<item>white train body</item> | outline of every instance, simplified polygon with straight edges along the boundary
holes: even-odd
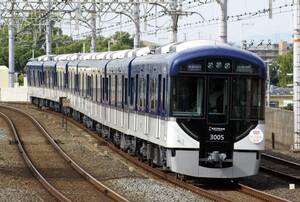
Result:
[[[27,64],[29,90],[29,94],[34,103],[51,107],[61,111],[60,98],[65,97],[70,99],[70,106],[65,112],[82,121],[89,127],[93,127],[107,138],[122,148],[134,152],[157,165],[165,167],[176,173],[189,176],[209,178],[239,178],[254,175],[259,171],[260,153],[264,148],[264,134],[263,106],[265,70],[263,62],[258,58],[250,53],[213,42],[197,42],[192,43],[193,49],[187,44],[172,45],[174,53],[167,53],[166,48],[162,49],[164,54],[149,55],[151,51],[146,50],[148,56],[133,57],[127,58],[126,54],[134,55],[132,50],[115,53],[92,54],[86,57],[78,56],[70,60],[65,57],[61,60],[56,55],[57,61],[32,61]],[[195,102],[184,105],[182,112],[175,116],[173,107],[181,107],[175,100],[189,101],[195,94],[187,92],[187,99],[171,97],[177,95],[174,89],[179,86],[172,81],[173,77],[180,80],[181,70],[175,69],[174,63],[181,63],[181,58],[185,58],[183,62],[194,61],[195,57],[204,60],[203,64],[207,69],[211,59],[216,66],[220,58],[224,67],[227,61],[232,60],[232,68],[236,68],[237,64],[236,60],[242,60],[252,64],[241,68],[246,68],[240,72],[245,78],[246,82],[234,76],[238,74],[230,71],[230,78],[221,80],[228,72],[201,70],[196,84],[197,108],[195,112],[199,113],[199,117],[194,118],[194,114],[190,118],[186,115],[182,116],[186,111],[195,109],[186,109]],[[230,123],[240,122],[244,118],[230,119],[236,106],[232,104],[235,85],[229,82],[239,82],[240,86],[244,85],[259,96],[259,99],[254,107],[237,109],[238,113],[251,113],[257,109],[257,117],[245,121],[247,126],[241,138],[232,137],[230,141],[226,139],[235,128]],[[228,87],[224,91],[222,101],[215,99],[215,103],[223,101],[223,109],[213,109],[204,106],[210,102],[212,86],[215,81],[225,82]],[[191,75],[191,81],[197,69],[201,67],[194,65],[187,66],[191,71],[184,69],[183,75]],[[133,85],[135,71],[139,77],[136,81],[140,85],[144,84],[145,92],[129,85]],[[252,80],[248,80],[249,71],[253,78],[260,82],[259,90],[254,89]],[[251,94],[238,101],[243,104],[247,98],[252,103]],[[228,111],[224,117],[224,122],[218,110]],[[259,68],[256,75],[249,69],[253,63],[253,68]],[[136,89],[137,98],[130,94],[131,88]],[[197,131],[196,138],[187,131]],[[209,119],[215,120],[219,123],[209,124]],[[126,72],[130,63],[131,75]],[[209,110],[216,112],[210,116]],[[105,99],[113,94],[114,98]],[[149,95],[154,88],[154,95]],[[166,62],[159,62],[166,58]],[[222,88],[216,85],[215,89]],[[155,112],[151,113],[152,107]],[[200,85],[204,86],[202,91]],[[141,99],[144,94],[146,98]],[[153,73],[154,69],[158,73]],[[152,83],[152,73],[154,78]],[[115,91],[110,90],[115,87]]]

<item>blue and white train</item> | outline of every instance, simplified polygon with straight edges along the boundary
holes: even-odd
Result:
[[[260,161],[260,154],[264,147],[264,107],[266,68],[264,62],[255,54],[213,41],[191,41],[182,43],[173,44],[159,48],[154,51],[147,49],[87,54],[60,55],[51,57],[43,57],[27,62],[27,75],[29,87],[29,95],[33,103],[63,112],[82,122],[87,126],[96,130],[119,147],[135,154],[152,163],[170,170],[180,175],[207,178],[239,178],[257,174]],[[59,97],[67,97],[70,101],[70,106],[66,108],[62,107],[59,101]]]

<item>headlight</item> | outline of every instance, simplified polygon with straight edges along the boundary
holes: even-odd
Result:
[[[263,132],[259,129],[256,128],[256,129],[251,130],[250,135],[249,133],[249,138],[251,142],[257,144],[262,142],[264,138],[264,136]]]

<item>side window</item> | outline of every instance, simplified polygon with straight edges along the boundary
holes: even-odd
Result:
[[[131,79],[130,84],[130,105],[133,106],[134,104],[135,89],[135,80],[133,76],[132,78],[129,79]]]
[[[61,72],[61,77],[62,81],[61,85],[64,90],[65,88],[65,73],[63,72]]]
[[[165,109],[166,101],[166,78],[163,78],[162,89],[162,109],[165,113],[166,107]]]
[[[69,84],[69,79],[67,70],[64,74],[65,84],[66,88],[68,88]]]
[[[74,73],[73,72],[69,72],[70,76],[70,91],[73,92],[74,88],[75,78],[74,77]]]
[[[119,97],[120,101],[119,101],[122,107],[124,106],[124,76],[122,76],[119,82]]]
[[[55,72],[57,71],[53,72],[54,80],[54,87],[58,86],[57,85],[57,72]]]
[[[101,102],[103,98],[103,87],[102,76],[99,76],[99,100],[97,101]]]
[[[158,114],[159,113],[160,113],[162,109],[162,76],[160,73],[158,76],[158,89],[157,93],[158,103],[157,102],[159,110]]]
[[[95,78],[93,82],[94,82],[93,85],[93,99],[94,101],[98,101],[98,77],[99,76],[95,75]]]
[[[77,83],[78,81],[78,87],[77,85],[79,97],[81,94],[81,75],[82,74],[78,73],[77,78],[78,78]],[[68,83],[71,83],[73,79],[74,78],[70,78],[70,82]]]
[[[78,92],[79,95],[80,87],[80,77],[79,73],[74,73],[73,78],[72,77],[70,81],[67,82],[69,83],[73,82],[75,87],[74,91],[75,93],[75,91]]]
[[[157,79],[155,78],[151,78],[150,81],[150,107],[151,112],[152,112],[156,113],[157,99],[156,97],[157,93],[156,94],[157,90]]]
[[[74,82],[74,76],[73,72],[69,72],[69,76],[71,80],[70,81],[67,87],[64,83],[63,86],[63,88],[65,88],[69,89],[70,92],[72,92],[72,86]],[[64,80],[63,76],[62,74],[62,77]]]
[[[115,86],[114,91],[115,89],[114,98],[115,96],[115,101],[114,105],[117,106],[118,98],[118,77],[119,76],[115,75],[115,83],[114,81]]]
[[[81,84],[82,80],[81,75],[78,71],[78,86],[77,86],[79,93],[80,97],[82,94],[82,85]]]
[[[146,80],[145,93],[146,97],[145,98],[145,108],[146,112],[149,112],[149,80],[150,82],[149,78],[149,74],[147,74]]]
[[[137,109],[138,99],[139,94],[138,93],[138,85],[139,87],[138,79],[138,75],[136,75],[135,80],[136,85],[135,88],[135,111]]]
[[[72,86],[73,74],[71,72],[67,73],[69,74],[69,79],[70,77],[69,82],[69,89],[71,93],[73,89],[72,87],[74,86]]]
[[[84,77],[85,81],[84,86],[85,84],[85,96],[89,95],[88,94],[89,89],[88,86],[88,77],[86,74]]]
[[[35,86],[36,80],[36,78],[33,70],[31,71],[32,79],[32,85]]]
[[[107,98],[109,97],[108,92],[108,87],[109,89],[108,84],[108,78],[104,78],[104,88],[105,100],[107,103],[109,99]]]
[[[80,73],[80,78],[81,92],[81,96],[84,96],[84,77],[82,73]]]
[[[108,95],[109,93],[108,99],[108,103],[111,104],[111,97],[112,91],[111,93],[112,89],[111,91],[112,87],[111,82],[112,84],[111,79],[112,81],[111,76],[109,76],[108,85]]]
[[[117,90],[118,94],[117,92],[118,98],[118,104],[122,106],[123,102],[123,95],[122,88],[124,80],[124,76],[120,77],[122,76],[119,76],[118,81],[118,86]]]
[[[37,70],[37,86],[40,86],[40,74]]]
[[[44,71],[45,77],[44,76],[45,82],[45,87],[47,88],[48,87],[47,78],[47,71]]]
[[[89,90],[89,96],[92,97],[93,97],[93,86],[94,88],[93,81],[93,75],[89,76],[88,76]]]
[[[111,88],[110,101],[111,105],[114,105],[115,103],[115,77],[113,76],[109,77],[111,78],[111,83],[110,81]]]
[[[139,105],[139,110],[143,110],[144,108],[145,102],[144,104],[145,96],[145,82],[144,78],[140,78],[139,89],[139,97],[138,101],[139,99],[139,103],[138,107]]]
[[[124,86],[124,104],[127,105],[128,103],[128,80],[129,79],[125,78],[123,88]]]

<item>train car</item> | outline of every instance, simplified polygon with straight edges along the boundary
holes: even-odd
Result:
[[[148,55],[127,57],[115,59],[111,56],[109,60],[101,59],[95,59],[68,63],[69,79],[72,87],[64,91],[64,96],[71,100],[70,108],[74,118],[83,122],[89,127],[95,129],[106,138],[122,149],[136,154],[142,159],[175,172],[180,176],[189,176],[205,178],[239,178],[257,174],[260,160],[260,153],[264,148],[264,103],[266,70],[264,62],[255,54],[223,44],[209,41],[196,41],[176,44],[162,48],[155,54],[149,51]],[[48,96],[48,86],[41,86],[29,81],[32,100],[50,100],[57,103],[59,99]],[[30,61],[27,66],[32,75],[43,70],[43,63],[34,67]],[[39,88],[43,88],[44,95],[37,93]],[[59,87],[56,91],[63,91]]]

